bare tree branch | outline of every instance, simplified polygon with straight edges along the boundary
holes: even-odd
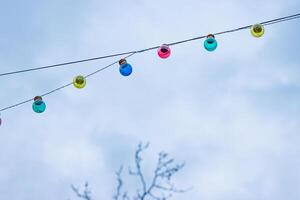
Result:
[[[142,143],[139,143],[138,147],[135,153],[135,164],[136,170],[134,172],[129,169],[129,174],[132,175],[139,177],[141,183],[142,189],[142,193],[140,193],[138,189],[137,194],[137,199],[144,199],[144,197],[147,193],[147,185],[144,176],[142,172],[141,166],[142,158],[141,153],[150,146],[149,145],[149,143],[145,144],[147,145],[143,145]]]
[[[170,182],[173,175],[174,175],[186,165],[184,163],[178,164],[174,163],[174,159],[169,157],[167,153],[161,152],[160,151],[159,156],[155,171],[151,182],[148,187],[143,174],[141,165],[142,159],[141,155],[143,151],[149,147],[149,143],[143,146],[141,142],[136,150],[135,157],[135,167],[136,167],[135,171],[129,170],[129,174],[139,177],[142,188],[142,192],[139,190],[137,190],[137,193],[134,199],[137,200],[144,200],[148,197],[156,200],[160,200],[164,199],[171,198],[171,193],[181,193],[186,191],[184,190],[176,189]],[[158,190],[168,192],[168,195],[163,194],[159,196],[155,194],[155,190]]]
[[[77,196],[78,197],[82,199],[88,200],[92,200],[91,195],[90,197],[91,193],[91,189],[90,191],[88,183],[87,181],[85,184],[85,189],[81,192],[79,191],[81,190],[73,185],[71,185],[71,187],[74,192]]]
[[[142,153],[149,147],[149,143],[144,144],[139,143],[134,155],[135,163],[135,169],[133,170],[129,167],[129,174],[138,178],[140,185],[140,187],[136,189],[136,193],[132,199],[135,200],[166,200],[172,197],[173,193],[183,193],[187,191],[182,189],[177,189],[172,182],[172,177],[182,169],[183,169],[186,163],[176,163],[174,159],[169,157],[168,153],[162,152],[159,153],[157,163],[152,177],[149,183],[146,179],[142,169]],[[116,193],[113,197],[113,200],[131,200],[126,190],[124,190],[124,182],[121,176],[123,171],[123,167],[122,165],[116,173],[117,181]],[[91,192],[86,182],[84,192],[80,192],[78,188],[77,188],[72,185],[72,189],[78,197],[87,200],[92,200],[90,196]]]
[[[120,200],[118,199],[122,198],[122,200],[129,200],[129,198],[127,194],[127,192],[123,192],[123,195],[122,193],[123,181],[121,177],[122,172],[123,170],[123,166],[121,166],[119,170],[116,173],[118,185],[117,184],[117,189],[116,193],[113,198],[115,200]]]

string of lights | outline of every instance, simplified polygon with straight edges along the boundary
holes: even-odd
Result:
[[[129,76],[132,72],[132,66],[128,63],[127,63],[126,59],[136,54],[141,53],[152,50],[157,49],[157,53],[160,58],[165,59],[169,57],[171,53],[170,45],[172,46],[192,41],[207,38],[204,42],[204,48],[208,51],[212,52],[216,49],[218,45],[215,35],[220,35],[240,31],[246,29],[250,29],[250,31],[253,36],[258,38],[264,35],[265,30],[264,27],[270,25],[300,18],[300,13],[298,14],[292,15],[271,20],[252,25],[249,25],[229,30],[203,36],[192,38],[158,46],[156,46],[136,51],[132,51],[121,53],[86,59],[68,62],[45,66],[35,68],[31,68],[17,71],[8,72],[0,74],[0,76],[5,76],[14,74],[27,72],[45,69],[52,68],[74,64],[92,61],[107,58],[121,56],[126,56],[118,61],[116,61],[89,74],[84,76],[80,75],[75,77],[72,82],[69,83],[47,92],[41,95],[0,109],[0,113],[7,110],[14,108],[27,103],[34,101],[32,105],[33,110],[37,113],[41,113],[45,111],[46,105],[42,98],[65,88],[72,85],[77,88],[80,89],[84,88],[86,84],[86,79],[118,63],[120,66],[119,70],[121,75],[125,76]],[[0,126],[2,121],[0,117]]]
[[[159,48],[159,46],[155,46],[153,47],[152,47],[140,50],[132,51],[125,52],[102,56],[73,61],[66,62],[49,65],[33,68],[24,69],[2,73],[0,73],[0,76],[5,76],[22,73],[34,71],[60,67],[64,66],[77,64],[87,62],[98,60],[115,57],[124,56],[134,53],[140,53],[152,50]],[[263,22],[259,23],[260,24],[265,26],[292,20],[295,19],[300,18],[300,13],[292,15],[291,15],[284,17],[278,18]],[[170,46],[177,45],[179,44],[202,39],[206,37],[206,34],[205,36],[201,36],[184,40],[171,43],[167,44]],[[230,30],[220,32],[213,34],[216,35],[220,35],[234,32],[246,29],[248,29],[253,25],[249,25],[241,27]]]
[[[47,92],[41,95],[40,96],[40,97],[44,97],[58,91],[63,89],[75,83],[73,82],[71,82],[64,85]],[[29,99],[16,104],[0,109],[0,112],[2,112],[9,109],[25,104],[29,102],[30,102],[34,101],[34,98],[31,98]],[[85,78],[87,78],[96,74],[118,63],[118,61],[116,61],[106,66],[101,68],[96,71],[89,74],[84,77]],[[129,55],[124,58],[128,58],[134,55],[136,53],[133,53]]]

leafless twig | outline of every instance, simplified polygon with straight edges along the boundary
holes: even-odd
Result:
[[[86,182],[84,187],[85,187],[83,191],[81,192],[79,191],[81,190],[73,185],[71,185],[71,187],[74,192],[77,196],[78,197],[82,199],[88,200],[92,200],[91,195],[91,190],[89,188],[88,182]]]
[[[158,160],[155,168],[154,173],[150,181],[147,181],[143,172],[142,167],[142,153],[149,147],[149,143],[144,144],[140,143],[139,144],[134,154],[135,164],[134,170],[129,169],[129,175],[137,177],[141,187],[137,189],[135,194],[132,199],[135,200],[166,200],[172,197],[174,193],[183,193],[187,191],[187,190],[180,189],[176,188],[172,181],[172,177],[179,171],[185,167],[185,163],[176,163],[174,159],[170,158],[169,154],[164,152],[160,152],[158,156]],[[113,200],[129,200],[131,199],[128,194],[124,187],[124,182],[122,178],[123,167],[122,165],[116,173],[117,181],[117,186],[115,195],[113,196]],[[78,188],[77,188],[72,185],[72,189],[79,198],[86,200],[91,200],[91,192],[86,182],[84,192],[80,192]]]
[[[136,200],[144,200],[149,198],[156,200],[162,200],[167,199],[172,197],[172,193],[181,193],[186,192],[186,190],[178,189],[171,183],[172,176],[182,169],[185,165],[184,163],[176,164],[173,158],[169,158],[169,154],[162,152],[159,153],[159,156],[155,171],[151,181],[149,185],[147,183],[145,179],[143,174],[141,165],[142,161],[142,157],[141,155],[143,151],[149,147],[149,142],[144,146],[141,142],[136,150],[135,157],[135,171],[129,170],[129,174],[138,177],[140,181],[142,189],[137,191],[136,196],[133,198]],[[160,195],[156,194],[160,191]]]

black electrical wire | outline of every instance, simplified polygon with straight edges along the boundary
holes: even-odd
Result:
[[[73,82],[71,82],[69,83],[64,85],[47,92],[39,96],[43,97],[47,96],[58,91],[63,89],[73,84]],[[0,109],[0,112],[2,112],[9,109],[25,104],[34,100],[34,98],[30,98],[30,99],[24,101],[7,107]],[[106,69],[112,66],[117,63],[119,62],[117,61],[114,62],[106,66],[101,68],[96,71],[89,74],[85,76],[85,78],[89,77]],[[133,53],[125,57],[126,58],[133,56],[136,53]]]
[[[14,74],[21,73],[38,70],[57,67],[85,62],[107,58],[128,55],[123,58],[127,58],[132,56],[138,53],[141,53],[159,48],[159,46],[155,46],[137,51],[132,51],[128,52],[109,55],[93,58],[86,59],[57,64],[40,67],[21,70],[19,71],[14,71],[0,74],[0,76],[4,76]],[[287,21],[300,18],[300,13],[298,14],[292,15],[267,21],[259,23],[261,24],[267,26],[265,25],[270,25]],[[216,33],[213,35],[220,35],[234,32],[246,29],[248,29],[253,25],[247,25],[249,26],[245,26],[234,29]],[[4,108],[0,109],[0,112],[2,112],[15,107],[25,104],[34,100],[35,99],[31,98],[29,99]],[[207,36],[205,35],[206,36],[201,36],[184,40],[171,43],[167,44],[170,45],[170,46],[188,42],[205,38]],[[96,74],[118,63],[118,61],[116,61],[112,63],[93,72],[85,76],[85,78],[87,78]],[[49,95],[65,88],[73,84],[73,82],[69,83],[52,90],[41,95],[43,97]]]
[[[45,69],[53,68],[70,65],[72,64],[76,64],[86,62],[98,60],[108,58],[119,56],[127,55],[135,52],[123,52],[125,53],[121,53],[109,55],[98,57],[91,58],[80,60],[73,61],[56,64],[43,66],[34,68],[30,68],[21,70],[8,72],[2,73],[1,72],[0,76],[5,76],[14,74],[23,73],[27,72],[40,70]]]
[[[275,19],[267,21],[260,23],[263,25],[269,25],[282,22],[291,20],[296,19],[300,17],[300,13],[299,13],[297,14],[296,14],[288,16]]]
[[[87,62],[109,58],[128,55],[134,53],[140,53],[148,51],[155,49],[156,49],[160,46],[155,46],[153,47],[152,47],[136,51],[131,51],[120,53],[102,56],[98,57],[90,58],[79,60],[66,62],[50,65],[43,66],[34,68],[30,68],[21,70],[12,71],[10,72],[0,73],[0,77],[10,75],[22,73],[33,71],[41,70],[45,69],[54,68],[75,64]],[[282,22],[300,18],[300,13],[296,14],[284,17],[273,19],[268,21],[262,22],[259,24],[265,25],[269,25]],[[250,28],[253,25],[247,25],[249,26],[245,26],[234,29],[216,33],[213,35],[218,35],[235,32],[238,31]],[[205,38],[207,36],[205,35],[206,36],[201,36],[184,40],[171,43],[167,44],[170,45],[170,46],[188,42]]]

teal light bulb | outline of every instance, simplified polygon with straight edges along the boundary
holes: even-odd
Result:
[[[32,108],[34,112],[38,113],[42,113],[44,112],[46,108],[46,104],[45,103],[42,99],[42,97],[38,96],[37,95],[34,99],[34,101],[32,105]]]
[[[210,52],[215,50],[217,48],[218,44],[214,36],[215,35],[210,34],[206,37],[208,38],[204,41],[204,47],[207,51],[211,51]]]

